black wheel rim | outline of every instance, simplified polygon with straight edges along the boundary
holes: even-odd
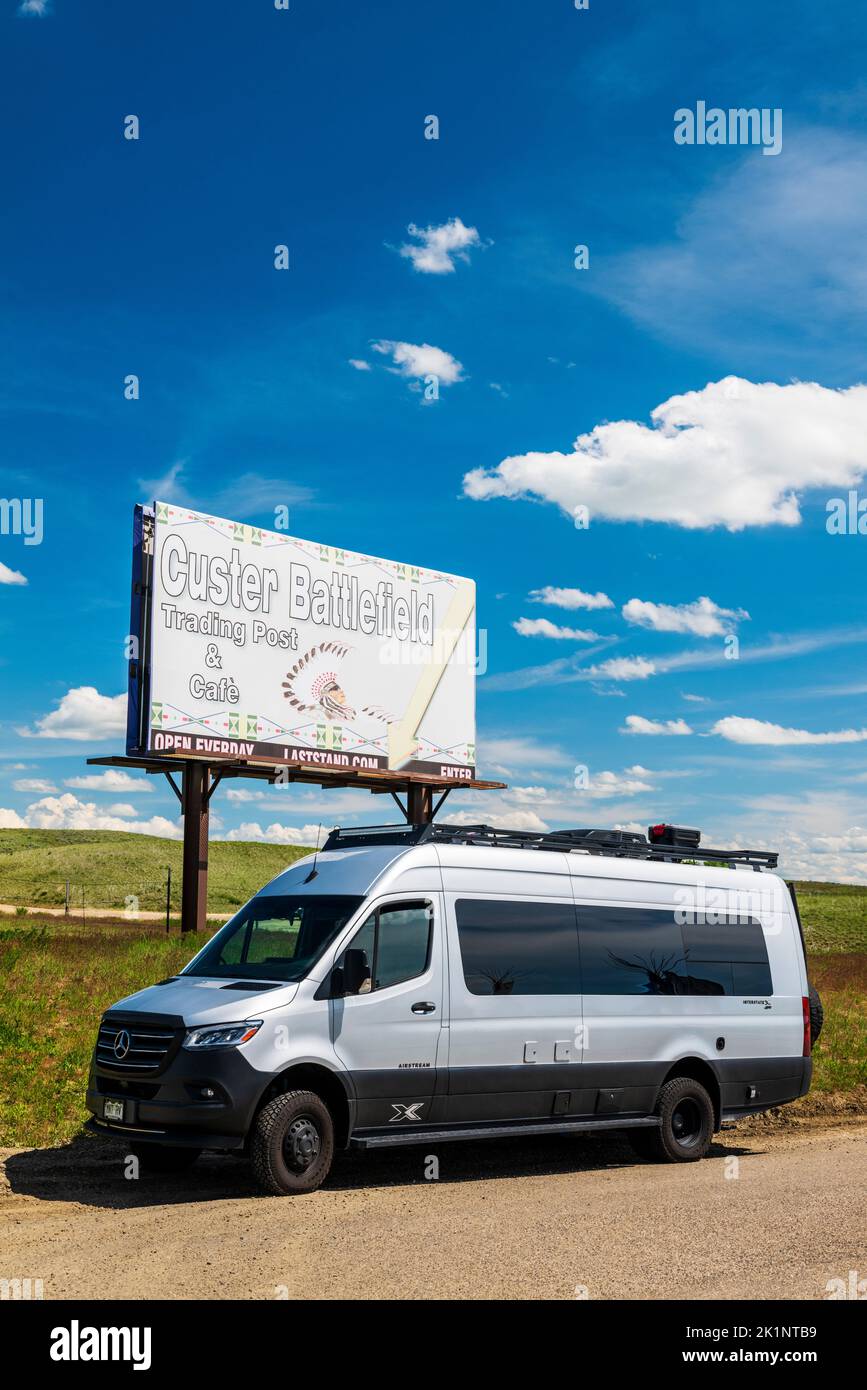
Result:
[[[686,1096],[676,1105],[671,1118],[671,1130],[676,1143],[683,1148],[691,1148],[697,1145],[701,1138],[703,1130],[703,1117],[701,1108],[695,1099]]]
[[[283,1140],[283,1151],[286,1164],[294,1172],[303,1174],[318,1158],[321,1148],[321,1135],[314,1120],[309,1116],[303,1115],[296,1118],[289,1126]]]

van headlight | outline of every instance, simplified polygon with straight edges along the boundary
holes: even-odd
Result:
[[[244,1022],[205,1026],[191,1029],[187,1033],[182,1045],[185,1049],[200,1050],[223,1047],[237,1047],[249,1041],[262,1026],[262,1020],[249,1020]]]

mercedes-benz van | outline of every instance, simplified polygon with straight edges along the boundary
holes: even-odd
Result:
[[[683,1162],[703,1157],[722,1123],[805,1095],[822,1007],[809,986],[796,900],[767,853],[700,849],[698,833],[654,826],[647,837],[623,832],[577,831],[535,835],[473,827],[428,825],[333,831],[324,849],[280,873],[210,939],[182,972],[112,1005],[100,1023],[87,1094],[91,1129],[123,1139],[145,1164],[164,1170],[187,1165],[204,1149],[246,1152],[259,1185],[273,1194],[311,1192],[327,1178],[336,1150],[506,1136],[625,1129],[640,1157]]]

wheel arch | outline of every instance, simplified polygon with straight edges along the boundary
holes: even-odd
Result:
[[[277,1096],[292,1090],[309,1090],[320,1096],[330,1111],[335,1124],[335,1147],[347,1147],[353,1123],[354,1101],[341,1074],[332,1070],[320,1063],[309,1061],[303,1061],[291,1064],[271,1079],[261,1095],[251,1117],[251,1130],[260,1111]]]
[[[672,1062],[661,1082],[657,1092],[657,1098],[663,1086],[675,1078],[686,1077],[698,1082],[708,1091],[714,1110],[714,1131],[719,1131],[721,1120],[721,1090],[720,1081],[715,1068],[707,1060],[697,1056],[691,1055]]]

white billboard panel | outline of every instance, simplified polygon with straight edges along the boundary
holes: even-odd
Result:
[[[475,586],[472,580],[304,540],[156,502],[150,603],[149,750],[219,758],[254,758],[362,770],[378,769],[472,778],[475,768]]]

